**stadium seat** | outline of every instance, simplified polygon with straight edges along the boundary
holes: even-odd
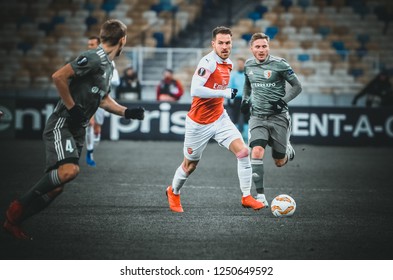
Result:
[[[256,21],[262,18],[261,14],[260,13],[256,11],[251,11],[253,12],[248,13],[247,17],[255,22]]]
[[[271,38],[269,39],[274,39],[278,32],[279,32],[279,28],[276,26],[270,26],[266,28],[265,33],[267,35]]]
[[[303,54],[299,54],[298,57],[297,55],[298,61],[302,62],[309,61],[310,59],[310,55],[306,53],[301,53]]]
[[[164,47],[165,43],[163,42],[165,42],[164,33],[160,32],[154,32],[153,34],[153,38],[155,39],[157,43],[157,47]]]
[[[260,4],[256,6],[254,10],[260,14],[261,16],[262,19],[263,17],[263,15],[268,11],[268,7],[261,4]]]
[[[242,34],[241,38],[247,42],[247,43],[251,40],[252,34],[253,33],[244,33],[246,34]]]
[[[291,7],[293,4],[292,0],[281,0],[280,4],[284,7],[287,12],[290,6]]]

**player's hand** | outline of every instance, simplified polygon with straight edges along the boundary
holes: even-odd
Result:
[[[276,113],[281,113],[283,109],[288,108],[287,105],[287,104],[284,100],[280,99],[276,101],[269,101],[269,102],[272,106],[273,111]]]
[[[231,88],[231,99],[234,99],[236,97],[238,90],[235,88]]]
[[[78,127],[83,127],[87,126],[88,122],[88,120],[85,116],[83,112],[81,107],[78,105],[74,105],[71,109],[67,110],[71,118],[70,123],[71,126],[75,128]]]
[[[142,120],[144,119],[144,115],[145,109],[142,107],[137,107],[139,108],[127,109],[125,110],[124,117],[127,119],[135,119]]]
[[[224,91],[224,95],[223,97],[230,99],[234,99],[236,97],[238,90],[234,88],[226,88]]]
[[[247,114],[250,112],[250,108],[251,108],[249,100],[243,100],[241,104],[240,110],[242,112],[240,113]]]

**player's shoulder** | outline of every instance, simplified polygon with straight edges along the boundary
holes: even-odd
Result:
[[[257,63],[254,57],[252,57],[248,58],[245,62],[245,67],[250,66],[257,65]]]
[[[287,59],[277,56],[270,55],[269,58],[269,64],[275,65],[274,66],[278,69],[286,69],[290,68],[290,64],[285,60]]]
[[[81,52],[77,57],[75,61],[75,62],[77,66],[94,65],[100,63],[101,59],[100,55],[95,51],[97,50],[88,50]]]
[[[200,61],[199,60],[198,68],[205,68],[212,72],[215,70],[217,63],[216,59],[214,55],[214,52],[209,52],[209,53],[202,57]]]

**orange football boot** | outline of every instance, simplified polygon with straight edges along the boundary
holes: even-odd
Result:
[[[10,204],[10,205],[6,213],[6,219],[3,225],[4,230],[12,235],[16,238],[19,239],[28,240],[32,240],[32,239],[29,235],[25,233],[21,227],[19,225],[22,219],[23,210],[23,206],[19,201],[15,200]]]
[[[3,225],[4,230],[13,236],[18,239],[25,240],[32,240],[32,237],[31,237],[25,232],[23,230],[20,226],[12,224],[7,220],[6,219]]]
[[[172,188],[172,186],[168,186],[168,187],[166,190],[166,194],[167,196],[170,209],[174,212],[184,212],[184,211],[181,204],[180,198],[180,194],[178,195],[174,194]]]
[[[241,203],[242,201],[242,206],[245,208],[251,208],[255,210],[260,210],[260,209],[265,207],[265,205],[261,202],[260,202],[255,199],[250,195],[247,196],[242,198]]]

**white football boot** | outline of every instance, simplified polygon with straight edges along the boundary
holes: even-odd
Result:
[[[291,161],[294,159],[295,155],[295,151],[290,142],[288,141],[286,152],[287,156],[288,156],[288,160]]]
[[[265,194],[257,194],[255,198],[258,201],[264,204],[266,209],[267,208],[269,207],[269,204],[267,200],[266,199]]]

